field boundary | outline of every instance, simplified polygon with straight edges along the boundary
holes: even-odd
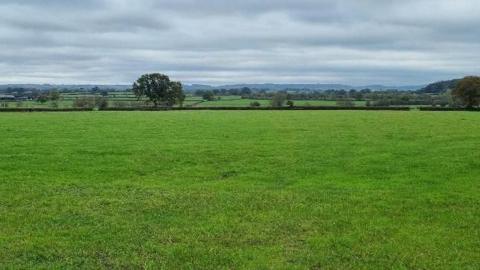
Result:
[[[420,107],[419,110],[422,111],[473,111],[480,112],[480,108],[444,108],[438,107],[440,108],[434,107]]]
[[[91,111],[94,109],[90,108],[0,108],[0,112],[74,112]]]
[[[243,111],[249,110],[260,111],[297,111],[302,110],[306,111],[311,110],[339,110],[372,111],[410,111],[410,107],[350,107],[328,106],[295,106],[291,107],[156,107],[145,107],[125,108],[117,107],[100,109],[99,111],[204,111],[209,110],[216,111],[223,110],[236,111],[234,110]],[[0,108],[0,112],[72,112],[93,111],[98,109],[88,108]]]

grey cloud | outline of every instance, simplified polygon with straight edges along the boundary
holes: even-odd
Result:
[[[0,7],[0,82],[26,82],[67,83],[71,82],[112,83],[129,83],[142,73],[156,71],[165,72],[187,83],[287,82],[368,84],[373,83],[407,84],[425,83],[434,80],[472,74],[479,69],[480,32],[476,26],[480,21],[480,2],[473,0],[450,1],[446,0],[391,1],[369,0],[302,0],[298,1],[276,0],[255,1],[193,0],[109,0],[85,1],[35,0],[19,1],[3,0]]]

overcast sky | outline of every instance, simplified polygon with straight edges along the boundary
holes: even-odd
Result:
[[[161,72],[185,83],[225,84],[230,83],[343,83],[357,85],[374,84],[404,85],[425,83],[480,73],[480,0],[474,0],[211,0],[0,0],[0,83],[90,83],[95,84],[130,83],[143,73]]]

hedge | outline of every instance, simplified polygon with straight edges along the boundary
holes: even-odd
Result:
[[[408,107],[351,107],[329,106],[296,106],[292,107],[160,107],[156,108],[152,107],[130,108],[106,108],[102,110],[107,111],[171,111],[190,110],[194,111],[203,110],[260,110],[264,111],[269,110],[280,110],[284,111],[289,110],[370,110],[368,111],[377,110],[407,111],[411,109]]]
[[[353,110],[358,111],[362,110],[371,111],[385,110],[394,111],[409,111],[410,107],[352,107],[330,106],[296,106],[292,107],[156,107],[125,107],[113,107],[101,109],[103,111],[187,111],[216,110],[214,111],[223,110],[259,110],[263,111],[272,110],[280,110],[284,111],[291,110]],[[91,111],[96,110],[91,108],[0,108],[0,112],[68,112]]]
[[[67,112],[86,111],[91,111],[94,109],[90,108],[0,108],[0,112]]]
[[[476,111],[480,112],[480,108],[453,108],[435,107],[420,107],[419,110],[422,111]]]

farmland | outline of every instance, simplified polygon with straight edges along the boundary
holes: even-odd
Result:
[[[480,114],[465,112],[265,111],[178,111],[171,112],[0,113],[0,268],[128,268],[213,269],[480,269],[480,151]]]
[[[261,107],[267,107],[271,106],[271,99],[259,99],[243,98],[240,96],[219,96],[210,101],[204,100],[200,97],[192,95],[188,95],[182,105],[186,107],[250,107],[252,102],[258,102]],[[5,101],[1,102],[0,107],[9,108],[72,108],[76,107],[74,103],[75,100],[81,98],[101,98],[100,94],[91,94],[84,92],[74,92],[70,93],[63,93],[60,100],[54,101],[39,102],[34,100],[20,101]],[[145,98],[139,100],[131,92],[110,92],[106,99],[108,103],[108,107],[112,108],[138,107],[151,106]],[[337,100],[295,100],[294,103],[297,106],[337,106]],[[352,103],[356,106],[365,106],[367,101],[355,101]]]

